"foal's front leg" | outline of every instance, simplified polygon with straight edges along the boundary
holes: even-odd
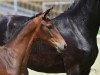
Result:
[[[27,67],[23,66],[22,68],[21,66],[21,75],[29,75]]]

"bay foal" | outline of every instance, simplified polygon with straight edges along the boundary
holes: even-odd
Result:
[[[28,25],[26,25],[21,29],[19,33],[18,33],[7,43],[3,46],[0,47],[0,75],[28,75],[28,73],[24,73],[27,71],[27,67],[26,67],[29,55],[32,49],[31,50],[32,46],[33,42],[34,42],[39,39],[41,39],[47,42],[54,47],[58,49],[64,49],[64,46],[66,46],[66,44],[64,40],[56,28],[52,25],[51,20],[47,18],[47,16],[49,12],[52,9],[48,9],[46,12],[39,14],[33,19],[29,21],[26,23],[24,23]]]

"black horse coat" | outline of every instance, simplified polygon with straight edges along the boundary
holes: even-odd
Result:
[[[62,73],[60,72],[67,73],[73,75],[89,75],[90,69],[94,62],[97,56],[98,52],[98,50],[96,38],[99,28],[100,22],[100,1],[98,0],[75,0],[75,1],[69,9],[52,20],[55,25],[59,30],[62,35],[66,41],[67,45],[68,45],[65,51],[60,54],[53,48],[44,42],[40,40],[34,46],[33,44],[33,49],[28,62],[28,67],[31,69],[41,72],[58,73]],[[17,32],[20,27],[22,27],[21,24],[32,18],[21,16],[13,16],[15,15],[11,16],[10,15],[11,19],[9,23],[9,29],[8,33],[13,35],[13,34]],[[7,15],[6,17],[1,20],[0,25],[0,31],[1,36],[0,37],[0,41],[1,45],[5,43],[7,42],[3,40],[10,40],[8,39],[12,36],[7,36],[7,26],[9,19]],[[6,31],[6,36],[5,34]],[[14,25],[15,24],[17,25]],[[13,28],[10,28],[11,27]],[[3,37],[5,38],[2,38]]]

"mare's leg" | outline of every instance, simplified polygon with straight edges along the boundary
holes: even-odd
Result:
[[[65,64],[65,72],[68,74],[66,75],[89,75],[90,71],[90,68],[88,68],[82,69],[78,63],[77,65],[75,65],[69,68],[68,69]]]
[[[64,60],[65,73],[66,71],[67,75],[80,75],[80,65],[78,64],[73,64],[75,63],[74,61],[72,65],[68,60],[64,59],[63,62]]]
[[[67,69],[65,66],[65,70],[67,73],[67,75],[80,75],[80,70],[79,65],[75,65]]]
[[[90,71],[90,67],[89,69],[87,68],[83,70],[82,69],[80,75],[89,75]]]

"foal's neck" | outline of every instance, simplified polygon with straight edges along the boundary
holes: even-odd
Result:
[[[12,49],[13,50],[15,50],[18,54],[19,52],[19,56],[20,54],[23,59],[26,54],[27,57],[27,55],[30,51],[30,49],[32,46],[33,41],[37,40],[36,39],[35,40],[36,36],[34,32],[35,30],[35,25],[33,25],[33,21],[30,22],[26,25],[25,26],[19,33],[19,34],[16,35],[18,36],[14,36],[5,46]]]

